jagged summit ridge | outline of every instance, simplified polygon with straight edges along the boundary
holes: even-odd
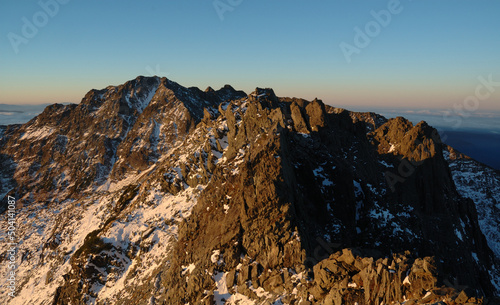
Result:
[[[226,100],[242,97],[245,93],[226,86],[212,93],[204,93],[197,88],[186,88],[166,78],[150,77],[139,77],[120,86],[111,86],[101,90],[90,90],[79,105],[55,105],[47,107],[42,114],[22,126],[12,126],[6,130],[4,140],[9,156],[34,154],[30,167],[18,169],[16,173],[22,180],[29,180],[27,192],[35,187],[34,182],[49,172],[51,177],[56,183],[47,187],[49,191],[56,188],[63,189],[69,193],[79,192],[89,187],[97,187],[109,179],[119,179],[122,174],[131,168],[137,171],[145,169],[147,165],[157,160],[160,154],[166,150],[169,145],[179,144],[203,117],[203,108],[216,113],[219,104]],[[18,139],[22,142],[30,143],[30,147],[21,144],[20,150],[12,147]],[[75,164],[85,165],[84,170],[74,167]],[[36,186],[35,195],[37,191],[47,192]]]
[[[257,89],[248,95],[227,86],[215,91],[184,87],[168,79],[140,77],[122,85],[89,92],[79,105],[52,105],[38,117],[22,126],[8,126],[1,139],[2,177],[14,177],[2,181],[2,192],[16,197],[21,208],[19,230],[26,237],[20,246],[19,276],[23,282],[16,304],[121,304],[127,302],[137,304],[220,304],[224,298],[230,302],[300,304],[307,301],[316,304],[401,302],[405,300],[462,300],[475,303],[471,296],[492,296],[495,272],[487,268],[496,260],[481,230],[475,204],[458,193],[449,168],[444,146],[434,135],[434,129],[423,123],[414,125],[401,118],[388,120],[374,113],[355,113],[326,105],[322,101],[277,97],[272,89]],[[415,166],[415,173],[389,187],[385,173],[391,171],[398,175],[398,167],[406,160]],[[459,291],[468,285],[467,296]]]

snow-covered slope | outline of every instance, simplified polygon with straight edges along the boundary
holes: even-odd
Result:
[[[9,298],[7,289],[0,291],[0,299],[9,304],[48,304],[59,293],[58,288],[79,268],[85,269],[88,279],[81,278],[80,288],[88,292],[86,302],[90,304],[97,303],[112,303],[127,296],[128,290],[154,280],[165,263],[173,243],[177,240],[178,225],[188,217],[205,185],[194,182],[186,185],[187,177],[183,177],[181,168],[192,158],[193,154],[203,158],[200,154],[207,147],[211,147],[222,158],[224,150],[218,151],[212,133],[224,134],[228,129],[223,123],[219,129],[213,130],[206,139],[200,138],[200,134],[195,132],[182,143],[171,149],[158,162],[139,174],[127,175],[122,181],[106,182],[96,193],[90,189],[79,199],[60,202],[56,199],[49,203],[34,202],[18,211],[16,232],[20,238],[16,256],[18,266],[17,271],[16,298]],[[173,183],[180,183],[174,195],[163,186],[165,179]],[[0,246],[3,254],[7,248],[4,241]],[[2,264],[2,275],[6,270],[7,265]],[[87,253],[83,261],[77,259]],[[2,277],[2,285],[6,284],[6,279]],[[1,221],[7,221],[3,213]],[[218,163],[220,159],[216,158],[212,162]],[[193,171],[196,163],[192,161]]]
[[[462,196],[472,199],[476,204],[479,222],[480,227],[486,238],[488,245],[494,253],[497,259],[496,266],[491,266],[490,274],[492,275],[496,290],[500,293],[500,216],[500,175],[499,171],[493,169],[459,152],[448,146],[444,152],[445,157],[449,164],[453,178],[458,190]]]

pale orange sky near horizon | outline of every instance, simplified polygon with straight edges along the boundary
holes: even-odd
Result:
[[[251,88],[242,88],[235,84],[230,84],[238,90],[244,90],[248,95],[256,87],[272,87],[278,96],[300,97],[311,100],[317,97],[329,105],[341,107],[370,108],[374,107],[397,108],[425,108],[436,109],[451,108],[457,105],[464,104],[464,100],[471,95],[475,95],[475,89],[480,84],[479,80],[475,85],[464,85],[457,89],[452,86],[428,86],[425,90],[416,86],[389,88],[388,84],[376,84],[368,85],[364,84],[354,85],[338,83],[329,85],[322,83],[310,85],[306,88],[298,82],[287,84],[278,84],[274,86],[259,84]],[[24,85],[2,89],[0,93],[0,103],[7,104],[29,104],[62,103],[79,103],[88,91],[92,89],[101,89],[111,85],[120,85],[116,83],[104,84],[104,80],[96,80],[93,87],[83,88],[81,82],[69,83],[59,86],[54,86],[50,84],[37,84],[31,81],[30,90],[26,91]],[[491,97],[479,101],[478,110],[485,111],[500,111],[500,88],[492,92]],[[225,85],[221,83],[217,85],[210,84],[214,89]],[[203,90],[210,85],[206,84],[197,86]],[[179,83],[185,87],[197,85],[193,83],[187,84]]]

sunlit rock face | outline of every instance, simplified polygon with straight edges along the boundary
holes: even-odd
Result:
[[[307,101],[302,99],[277,97],[272,89],[258,88],[248,95],[227,85],[218,90],[187,88],[165,78],[139,77],[124,84],[90,91],[78,105],[53,105],[26,124],[2,127],[0,143],[0,195],[14,197],[17,205],[17,287],[15,299],[0,291],[0,299],[7,304],[374,304],[409,301],[478,303],[481,297],[492,300],[498,286],[498,204],[498,174],[442,144],[435,129],[423,122],[414,125],[402,117],[389,120],[374,113],[358,113],[325,105],[321,100]],[[7,200],[3,200],[1,221],[7,221]],[[0,243],[1,253],[7,253],[7,243]]]

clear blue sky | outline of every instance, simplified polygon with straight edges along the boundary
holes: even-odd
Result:
[[[216,0],[220,3],[238,4],[229,11],[224,12],[221,20],[212,0],[113,1],[71,0],[66,4],[60,4],[57,13],[44,20],[43,10],[38,1],[0,0],[0,103],[24,103],[79,102],[88,90],[122,83],[139,75],[161,74],[186,86],[219,88],[227,83],[248,92],[259,86],[273,87],[278,95],[321,99],[330,104],[344,106],[428,107],[449,108],[475,92],[475,88],[480,84],[478,77],[492,75],[493,80],[500,82],[500,1],[436,1],[400,0],[399,13],[391,14],[391,21],[375,35],[367,46],[359,49],[359,54],[352,54],[349,64],[340,47],[342,42],[355,46],[355,26],[365,31],[366,25],[375,20],[370,11],[387,10],[390,1]],[[38,32],[25,43],[19,43],[17,55],[11,42],[13,34],[23,37],[23,16],[31,22],[38,17]],[[480,110],[500,110],[500,85],[492,94],[480,102]],[[57,0],[40,0],[45,4]]]

